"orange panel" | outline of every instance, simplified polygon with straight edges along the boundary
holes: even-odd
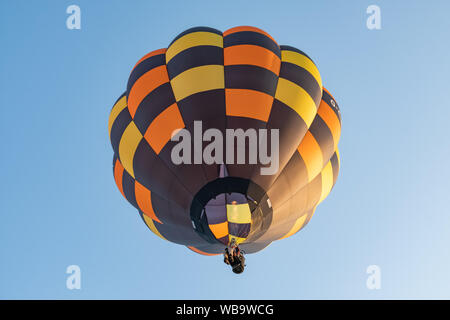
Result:
[[[178,104],[174,103],[162,112],[152,121],[147,130],[144,137],[149,144],[158,155],[162,149],[167,142],[171,139],[172,134],[175,130],[184,128],[185,126],[177,105]]]
[[[188,248],[197,253],[208,256],[213,256],[218,255],[220,254],[212,254],[204,252],[192,246],[188,246]]]
[[[270,114],[274,98],[268,94],[258,91],[247,89],[225,89],[226,103],[226,115],[252,118],[267,122]]]
[[[126,198],[123,190],[122,181],[123,176],[124,168],[118,159],[117,159],[115,164],[114,171],[114,178],[117,186],[122,194],[124,198]]]
[[[161,85],[169,81],[167,70],[165,65],[162,65],[150,70],[140,77],[134,84],[130,90],[128,97],[128,108],[130,113],[133,119],[139,105],[146,96],[155,89]]]
[[[157,217],[153,209],[151,201],[151,191],[146,188],[137,181],[135,181],[135,195],[137,203],[142,212],[149,217],[158,222],[162,224],[162,223]]]
[[[278,75],[280,70],[281,60],[271,51],[265,48],[259,46],[253,45],[237,45],[225,48],[224,49],[224,65],[253,65],[265,68],[269,70]]]
[[[223,33],[223,35],[224,37],[230,34],[240,32],[246,31],[250,31],[260,33],[268,37],[273,41],[276,43],[276,42],[269,34],[262,30],[258,28],[249,26],[241,26],[239,27],[235,27],[228,30]]]
[[[228,235],[229,231],[228,230],[228,221],[225,221],[225,222],[217,224],[210,224],[209,227],[216,238],[219,239]]]
[[[319,115],[324,121],[329,128],[332,134],[334,142],[335,147],[336,146],[339,139],[340,134],[341,126],[340,122],[336,114],[327,103],[326,103],[322,100],[319,106],[318,113]]]
[[[298,151],[303,159],[307,168],[308,172],[308,176],[310,180],[319,174],[323,166],[322,152],[318,143],[310,131],[307,131],[303,139],[298,148]]]

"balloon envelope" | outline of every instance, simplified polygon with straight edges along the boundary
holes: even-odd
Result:
[[[326,198],[336,181],[339,170],[339,155],[337,147],[341,128],[341,115],[336,101],[322,85],[322,79],[314,62],[303,52],[293,47],[280,45],[267,33],[257,28],[244,26],[230,29],[224,32],[205,27],[192,28],[178,35],[167,48],[150,52],[139,60],[131,72],[126,91],[114,104],[109,117],[109,135],[114,152],[113,167],[115,181],[122,195],[135,207],[150,230],[163,239],[187,246],[194,251],[206,255],[219,254],[233,239],[248,253],[257,252],[272,242],[295,234],[309,222],[318,204]],[[210,129],[226,138],[228,130],[266,132],[266,142],[276,141],[277,151],[273,147],[265,153],[277,152],[277,169],[267,174],[271,164],[250,161],[252,154],[247,146],[244,163],[239,163],[238,156],[242,148],[237,143],[230,149],[229,145],[220,147],[224,159],[233,161],[204,162],[204,155],[212,139],[197,138],[200,130],[204,133]],[[173,137],[177,132],[189,135],[191,141],[183,141],[190,151],[189,161],[174,164],[173,151],[180,146],[181,135]]]

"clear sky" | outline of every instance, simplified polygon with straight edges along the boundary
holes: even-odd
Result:
[[[0,298],[114,299],[329,299],[450,298],[450,212],[448,203],[450,186],[449,100],[450,84],[449,36],[450,28],[450,1],[302,1],[298,0],[162,1],[8,1],[0,2],[0,77],[1,99],[0,134],[1,138],[0,177]],[[220,256],[206,257],[194,253],[184,247],[164,241],[152,234],[116,188],[112,173],[112,150],[108,137],[108,115],[114,101],[124,91],[129,73],[136,61],[147,52],[167,46],[176,35],[188,28],[203,25],[223,30],[240,25],[252,25],[267,31],[281,44],[292,45],[306,52],[318,65],[325,87],[329,89],[341,107],[343,128],[340,143],[341,171],[336,185],[327,199],[320,205],[308,226],[293,237],[274,243],[261,252],[248,256],[245,274],[237,276],[230,272]],[[66,285],[66,267],[73,264],[81,267],[81,290],[67,290]],[[81,7],[81,30],[68,30],[66,9],[71,3]],[[371,3],[381,7],[381,30],[368,30],[366,9]],[[366,267],[377,264],[381,269],[381,290],[368,290]]]

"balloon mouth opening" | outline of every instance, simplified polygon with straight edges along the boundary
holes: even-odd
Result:
[[[272,220],[272,210],[269,199],[266,193],[259,185],[248,179],[227,176],[218,178],[208,183],[199,190],[191,203],[190,214],[194,230],[205,240],[209,243],[221,244],[227,246],[233,238],[239,243],[254,241],[263,235],[269,227]]]
[[[231,193],[221,193],[214,198],[209,200],[207,204],[203,207],[202,215],[205,215],[209,228],[219,242],[225,245],[229,245],[233,239],[239,244],[246,240],[250,232],[253,215],[257,206],[257,202],[250,197],[241,193],[233,192]]]

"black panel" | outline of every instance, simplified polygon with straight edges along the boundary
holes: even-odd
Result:
[[[196,46],[187,49],[179,53],[170,60],[167,65],[168,74],[170,79],[174,78],[181,73],[189,69],[196,67],[207,65],[223,65],[224,61],[223,54],[223,48],[215,46]]]
[[[256,164],[250,164],[249,153],[249,140],[250,139],[246,138],[245,145],[245,164],[237,164],[237,158],[238,150],[237,146],[236,139],[234,139],[234,158],[233,163],[227,163],[227,167],[230,176],[232,176],[249,179],[251,178],[253,172],[261,167],[259,163],[259,158],[256,154]],[[227,116],[227,129],[232,129],[234,130],[241,129],[245,132],[249,129],[256,130],[258,136],[259,132],[259,129],[266,129],[266,122],[257,119],[242,117]],[[226,162],[226,156],[225,159]]]
[[[339,173],[339,163],[337,155],[337,153],[334,153],[330,160],[331,162],[332,167],[333,171],[333,185],[335,184]]]
[[[165,83],[154,90],[147,95],[142,101],[139,105],[137,109],[134,117],[134,121],[140,132],[144,135],[150,124],[159,114],[174,103],[176,102],[170,83]]]
[[[229,66],[225,66],[225,88],[250,89],[262,92],[272,96],[275,96],[276,89],[278,80],[278,76],[271,71],[262,67],[249,65],[233,65]]]
[[[322,90],[320,86],[317,82],[313,75],[309,73],[306,69],[291,63],[287,62],[281,62],[280,77],[288,80],[296,84],[304,89],[310,96],[317,106],[318,106],[322,97]]]
[[[258,32],[250,31],[242,31],[240,32],[232,33],[224,37],[224,48],[237,45],[255,45],[263,47],[271,51],[276,54],[281,59],[281,54],[279,46],[271,39],[265,35]]]
[[[281,172],[297,149],[308,129],[301,117],[292,109],[283,103],[275,99],[274,102],[267,126],[268,132],[268,145],[270,146],[271,129],[279,129],[279,169],[277,173],[273,175],[261,175],[259,170],[253,172],[251,179],[265,189],[269,189],[277,177]],[[270,148],[268,148],[269,154],[271,154]]]
[[[131,116],[129,112],[128,108],[124,108],[119,114],[116,118],[111,128],[110,138],[113,149],[116,154],[120,153],[119,152],[119,144],[122,137],[123,133],[132,120]]]
[[[139,209],[139,207],[136,201],[135,192],[135,181],[132,176],[130,176],[126,170],[124,170],[122,180],[122,186],[125,197],[129,203],[130,202],[135,208]]]
[[[154,152],[144,139],[138,145],[133,161],[133,166],[136,180],[148,189],[166,199],[175,202],[180,206],[185,209],[189,208],[190,202],[187,205],[185,199],[189,197],[187,190],[182,186],[180,181],[170,170],[165,164]],[[175,185],[178,186],[176,193],[172,193]]]
[[[334,152],[334,143],[332,134],[329,128],[324,121],[318,114],[314,120],[309,129],[309,130],[314,137],[318,143],[322,152],[322,154],[324,165],[326,164]]]

